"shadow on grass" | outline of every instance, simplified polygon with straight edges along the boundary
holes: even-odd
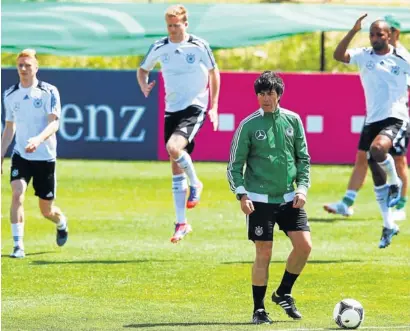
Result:
[[[345,222],[360,221],[364,219],[340,216],[334,216],[330,218],[310,218],[308,217],[309,222],[318,223],[326,223],[341,222]]]
[[[308,260],[307,264],[327,264],[346,263],[361,263],[364,261],[362,260],[355,259],[349,260],[350,259],[346,259],[344,260]],[[227,262],[221,262],[221,264],[252,264],[255,262],[253,261],[231,261]],[[287,262],[284,260],[276,260],[269,263],[274,264],[284,264]]]
[[[64,264],[116,264],[137,263],[159,262],[169,262],[168,260],[164,260],[144,259],[140,259],[138,260],[88,260],[66,261],[42,261],[40,260],[32,261],[31,264],[36,265],[45,265]]]
[[[185,322],[182,322],[178,323],[151,323],[135,324],[125,325],[122,327],[127,328],[143,328],[156,327],[177,326],[185,327],[194,326],[203,326],[210,325],[208,326],[219,325],[225,325],[229,326],[230,325],[234,326],[249,325],[253,325],[252,323],[248,322],[247,323],[243,322],[191,322],[183,323]],[[295,321],[290,320],[288,321],[273,321],[273,323],[294,323]]]
[[[55,252],[50,251],[46,251],[44,252],[38,252],[30,253],[26,253],[26,256],[33,256],[37,255],[50,254]],[[2,258],[5,257],[9,257],[9,254],[2,254],[1,256]]]

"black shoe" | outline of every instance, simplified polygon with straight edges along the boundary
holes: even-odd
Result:
[[[252,322],[254,324],[271,324],[273,323],[272,319],[270,319],[268,315],[270,315],[263,309],[258,309],[253,313]]]
[[[295,301],[291,295],[290,294],[286,294],[283,296],[278,296],[277,297],[276,292],[273,292],[272,297],[272,301],[283,308],[288,316],[294,319],[301,319],[302,317],[301,313],[298,311],[295,305]]]
[[[66,242],[68,238],[68,227],[67,227],[63,230],[61,230],[57,229],[57,233],[56,240],[58,246],[63,246]]]

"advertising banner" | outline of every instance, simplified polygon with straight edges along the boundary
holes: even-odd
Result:
[[[309,150],[313,163],[326,164],[350,164],[354,162],[356,152],[361,129],[364,121],[365,109],[364,95],[359,76],[355,74],[314,74],[285,73],[280,74],[285,84],[285,91],[280,105],[299,114],[305,127]],[[219,109],[220,115],[220,128],[214,133],[210,120],[206,122],[197,137],[193,159],[204,161],[227,161],[229,157],[229,150],[232,137],[241,120],[259,108],[254,91],[253,83],[260,73],[222,73]],[[159,125],[160,129],[159,148],[159,159],[167,159],[163,141],[164,90],[160,84],[159,104],[160,108]]]
[[[57,134],[58,144],[57,151],[58,157],[65,158],[90,159],[134,160],[157,160],[158,130],[158,90],[153,91],[148,99],[143,96],[136,80],[135,71],[69,70],[51,70],[41,69],[38,74],[38,78],[56,86],[60,93],[62,108],[59,130]],[[16,69],[2,69],[2,91],[19,81]],[[156,79],[157,73],[153,71],[151,78]],[[4,120],[4,107],[2,113],[2,123]]]

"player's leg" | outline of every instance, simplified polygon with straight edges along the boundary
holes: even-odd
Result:
[[[16,179],[11,182],[12,194],[12,199],[10,211],[10,216],[12,232],[13,239],[14,243],[13,247],[13,251],[10,257],[15,258],[21,258],[25,257],[24,248],[24,204],[25,194],[27,187],[27,182],[23,179]]]
[[[359,191],[363,185],[366,177],[368,167],[367,162],[366,151],[362,150],[358,150],[356,154],[356,158],[353,171],[349,181],[348,187],[346,192],[342,200],[337,202],[325,205],[324,209],[330,213],[343,215],[344,216],[349,216],[353,215],[353,211],[352,207]]]
[[[274,225],[273,218],[273,205],[270,204],[254,202],[255,211],[247,216],[248,232],[248,238],[255,243],[255,259],[252,268],[252,292],[254,305],[252,319],[252,323],[257,324],[271,324],[272,322],[265,309],[264,302],[269,276],[269,266],[272,254],[273,240],[273,229]]]
[[[10,257],[15,258],[22,258],[25,256],[24,247],[24,228],[25,222],[24,207],[25,193],[31,178],[31,171],[30,162],[22,158],[17,154],[13,154],[11,160],[11,166],[10,179],[12,194],[10,213],[10,217],[13,239],[14,243],[13,247],[13,251]]]
[[[391,187],[387,182],[387,172],[383,168],[382,164],[385,163],[384,166],[387,164],[386,160],[381,162],[383,155],[378,155],[375,153],[371,153],[368,160],[369,166],[371,170],[374,184],[374,189],[376,197],[383,219],[383,226],[381,238],[379,244],[379,248],[385,248],[390,244],[394,235],[398,234],[399,230],[393,219],[391,211],[388,205],[389,200],[390,188]],[[380,135],[375,138],[374,144],[379,144],[378,149],[383,149],[379,146],[388,146],[388,137]],[[378,157],[379,163],[373,158],[374,154]],[[378,153],[382,154],[382,152]]]
[[[56,224],[56,242],[58,246],[63,246],[66,242],[68,238],[68,230],[67,219],[60,209],[54,203],[56,196],[56,174],[55,170],[56,166],[56,162],[38,161],[33,161],[33,186],[35,193],[35,195],[39,197],[39,209],[44,217]]]
[[[185,235],[192,231],[191,225],[187,222],[186,215],[186,197],[188,184],[184,172],[175,161],[171,157],[172,177],[172,186],[174,205],[176,213],[176,219],[175,230],[174,234],[171,238],[171,242],[176,243],[183,239]]]
[[[293,286],[306,264],[312,248],[312,244],[310,230],[306,213],[304,209],[294,208],[292,206],[292,202],[282,205],[278,218],[278,224],[281,230],[285,232],[291,240],[293,248],[288,258],[284,274],[280,284],[276,291],[272,295],[272,301],[279,305],[284,309],[288,316],[294,319],[301,319],[302,315],[295,306],[295,302],[291,294]]]

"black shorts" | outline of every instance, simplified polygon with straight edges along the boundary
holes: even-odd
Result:
[[[181,111],[173,112],[165,112],[165,119],[164,131],[165,145],[171,136],[171,135],[175,133],[184,137],[188,140],[188,144],[186,149],[189,154],[193,151],[195,143],[194,142],[194,138],[197,134],[204,123],[206,117],[206,113],[204,109],[199,106],[192,105]]]
[[[11,182],[18,179],[23,179],[28,185],[32,177],[33,179],[33,186],[35,193],[35,195],[44,200],[51,200],[55,199],[56,180],[55,173],[55,161],[32,161],[24,159],[19,154],[13,153],[11,161],[11,169],[10,180]]]
[[[369,124],[364,126],[361,133],[358,149],[364,151],[369,151],[371,145],[376,136],[380,135],[384,135],[388,137],[392,140],[393,145],[389,152],[391,154],[395,156],[407,155],[407,149],[409,141],[410,131],[410,127],[409,123],[399,119],[395,118],[387,118],[387,119]]]
[[[277,223],[280,229],[286,233],[290,231],[310,231],[307,215],[303,208],[292,208],[293,201],[287,203],[277,204],[254,202],[253,203],[255,210],[251,214],[247,216],[248,230],[248,239],[254,241],[273,241],[274,224]]]

